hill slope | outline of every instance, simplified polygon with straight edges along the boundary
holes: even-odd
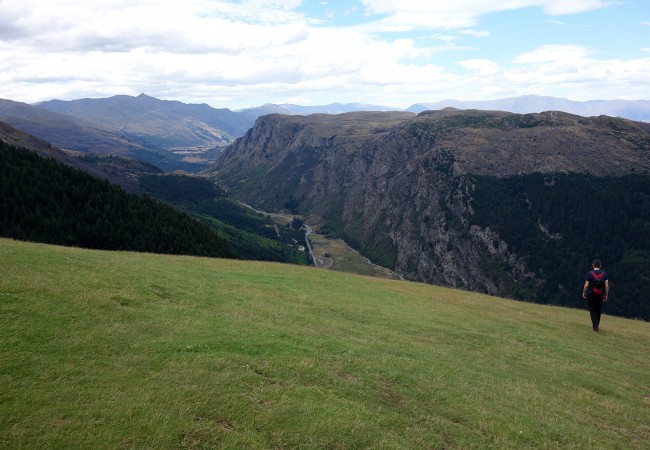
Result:
[[[226,240],[211,228],[168,205],[127,192],[121,188],[52,159],[46,158],[26,149],[17,148],[0,140],[0,236],[32,241],[110,250],[124,250],[222,257],[236,257]]]
[[[142,152],[145,148],[139,144],[131,142],[107,129],[98,123],[89,121],[85,119],[47,110],[23,103],[0,99],[0,120],[1,120],[22,131],[43,139],[60,148],[97,153],[123,155],[131,155]]]
[[[447,110],[426,112],[416,116],[405,113],[360,113],[302,116],[269,115],[258,119],[254,128],[223,151],[213,172],[240,199],[267,211],[290,208],[304,215],[321,215],[328,227],[373,261],[412,279],[544,303],[578,306],[581,277],[595,257],[600,257],[612,273],[612,312],[623,315],[650,319],[650,306],[642,293],[650,290],[650,139],[650,124],[603,116],[588,118],[557,112],[521,115],[503,112]]]
[[[175,448],[537,448],[643,449],[650,439],[650,389],[648,385],[650,329],[647,323],[604,316],[601,334],[592,333],[587,312],[514,302],[419,284],[382,280],[280,264],[70,249],[0,239],[2,270],[0,292],[0,447]]]
[[[228,110],[217,110],[205,105],[186,105],[179,102],[167,102],[144,96],[137,97],[117,96],[106,99],[82,100],[67,102],[53,100],[36,106],[8,100],[0,99],[0,119],[20,130],[45,140],[62,149],[93,153],[130,156],[152,163],[168,171],[185,170],[199,171],[208,165],[204,158],[213,158],[214,151],[206,149],[232,139],[228,132],[218,129],[222,115],[233,116],[222,126],[234,133],[244,133],[251,122]],[[238,121],[234,128],[228,125],[229,121]]]
[[[70,101],[54,100],[43,102],[36,105],[40,108],[73,116],[86,118],[119,130],[126,135],[131,135],[159,141],[163,147],[213,146],[243,134],[250,124],[238,114],[227,109],[215,109],[206,104],[186,104],[176,101],[160,100],[143,94],[136,97],[121,95],[106,98],[74,100]]]
[[[212,149],[219,145],[231,142],[234,138],[243,134],[251,126],[252,121],[244,115],[225,109],[215,109],[206,104],[186,104],[176,101],[161,100],[142,94],[136,97],[121,95],[105,98],[67,101],[55,100],[39,103],[37,108],[67,115],[71,117],[87,119],[99,124],[123,138],[141,145],[158,149],[158,155],[166,160],[156,162],[157,166],[170,171],[180,169],[196,172],[203,170],[214,157]]]
[[[4,142],[19,148],[24,148],[36,153],[45,158],[50,158],[83,171],[97,178],[103,178],[121,186],[132,193],[136,188],[137,178],[143,174],[154,174],[163,172],[154,166],[129,157],[70,151],[65,152],[53,146],[48,142],[17,129],[4,122],[0,122],[0,141]]]
[[[310,264],[309,254],[296,248],[304,244],[304,231],[294,230],[287,226],[279,226],[270,219],[243,206],[228,196],[210,180],[204,177],[175,174],[154,175],[142,176],[139,181],[139,189],[157,199],[171,204],[209,224],[228,241],[229,246],[243,259]]]

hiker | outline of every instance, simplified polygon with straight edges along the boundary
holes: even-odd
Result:
[[[585,280],[582,295],[584,299],[587,299],[594,332],[598,332],[601,315],[602,305],[608,298],[609,289],[608,274],[603,270],[601,270],[601,260],[595,259],[592,265],[592,270],[585,274]]]

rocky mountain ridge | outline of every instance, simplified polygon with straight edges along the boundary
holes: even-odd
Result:
[[[559,249],[552,237],[566,231],[555,229],[553,220],[537,212],[543,197],[566,181],[562,175],[576,174],[588,180],[646,174],[650,168],[650,124],[609,117],[583,117],[557,112],[523,115],[501,112],[447,110],[411,115],[404,113],[351,113],[334,116],[297,116],[273,115],[261,117],[247,134],[225,149],[214,167],[214,173],[238,198],[267,210],[289,208],[301,213],[320,216],[329,227],[374,261],[393,269],[409,279],[510,296],[520,287],[537,292],[549,279],[522,249],[532,248],[499,233],[497,223],[480,222],[478,211],[497,208],[513,199],[497,198],[495,205],[478,202],[481,186],[490,187],[492,183],[542,173],[542,178],[527,181],[531,199],[523,195],[515,206],[516,214],[529,214],[519,206],[524,201],[531,201],[530,215],[520,219],[537,223],[531,233],[536,245],[548,242]],[[588,256],[576,255],[576,264],[587,264]],[[570,179],[568,185],[576,187],[576,180]]]
[[[588,118],[555,111],[523,115],[504,112],[447,109],[438,111],[427,111],[416,115],[405,112],[371,112],[305,116],[276,114],[260,117],[253,128],[224,150],[214,166],[217,173],[230,173],[263,167],[267,173],[286,163],[288,159],[303,158],[298,164],[305,166],[305,161],[313,163],[301,176],[322,171],[325,161],[335,173],[347,162],[359,171],[348,171],[347,184],[355,184],[369,174],[374,178],[387,178],[402,173],[434,169],[456,175],[471,174],[496,176],[500,177],[535,172],[547,173],[564,172],[584,173],[599,176],[618,176],[650,169],[650,124],[603,116]]]

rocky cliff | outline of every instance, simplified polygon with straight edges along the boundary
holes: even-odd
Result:
[[[376,262],[391,268],[410,279],[496,294],[526,297],[545,302],[568,295],[565,286],[578,275],[572,271],[570,280],[556,281],[530,252],[539,247],[558,253],[569,247],[563,233],[567,225],[552,214],[553,195],[580,203],[580,193],[568,197],[557,189],[580,190],[581,183],[592,186],[593,180],[646,177],[650,166],[650,124],[602,116],[587,118],[559,112],[520,115],[507,112],[444,110],[419,113],[352,113],[337,115],[288,116],[274,115],[261,117],[247,134],[225,149],[214,168],[215,175],[239,198],[265,209],[291,208],[302,214],[319,214],[331,228]],[[512,237],[512,221],[535,225],[525,237]],[[584,265],[592,257],[575,248],[571,264]],[[504,189],[504,180],[525,179],[521,189]],[[489,213],[511,204],[501,217]],[[544,293],[552,283],[552,294]]]

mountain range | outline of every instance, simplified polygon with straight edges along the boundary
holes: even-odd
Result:
[[[16,128],[41,138],[62,149],[91,153],[131,156],[155,165],[166,171],[183,170],[191,172],[200,172],[208,168],[222,147],[228,144],[251,128],[259,116],[276,113],[296,115],[321,114],[337,114],[359,111],[393,111],[398,109],[386,106],[355,103],[306,106],[291,104],[271,104],[235,111],[224,108],[214,108],[206,104],[187,104],[176,101],[161,100],[142,94],[135,96],[119,95],[107,98],[83,99],[69,101],[53,100],[32,105],[8,100],[0,100],[0,119]],[[552,110],[569,112],[585,116],[603,115],[617,116],[650,122],[650,101],[605,101],[577,102],[551,97],[525,96],[485,102],[464,102],[453,100],[412,105],[408,110],[417,113],[427,110],[436,110],[451,106],[461,109],[500,110],[521,113],[539,112]]]
[[[245,132],[250,126],[249,121],[241,115],[226,108],[215,109],[206,104],[187,104],[176,101],[160,100],[143,94],[136,97],[122,95],[97,99],[85,99],[69,101],[53,100],[40,103],[34,106],[47,110],[86,119],[118,131],[121,135],[152,143],[164,148],[175,148],[210,147],[231,141]]]
[[[52,112],[29,104],[7,100],[0,100],[0,120],[22,131],[43,139],[60,148],[103,154],[114,154],[127,155],[143,149],[145,147],[129,141],[101,123],[92,122],[83,118],[61,113]]]
[[[246,131],[252,122],[243,115],[226,109],[214,109],[207,105],[189,105],[177,102],[159,100],[145,95],[136,97],[116,96],[104,99],[85,99],[66,102],[54,100],[34,105],[0,99],[0,119],[16,128],[41,138],[62,149],[88,153],[130,156],[153,164],[167,171],[182,170],[197,172],[207,167],[207,161],[213,159],[217,147],[227,143]]]

